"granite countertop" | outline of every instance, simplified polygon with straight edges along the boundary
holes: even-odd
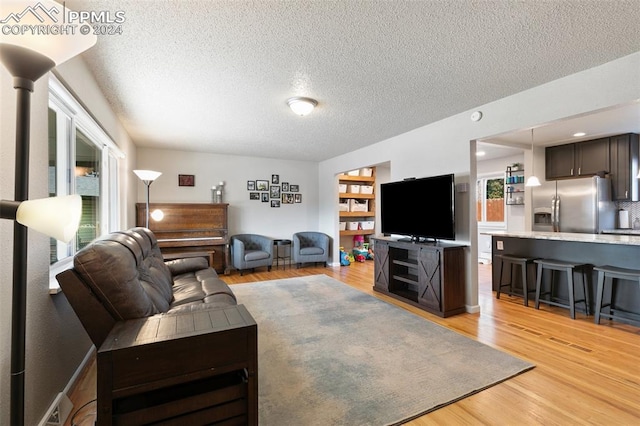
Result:
[[[494,232],[482,232],[486,235],[546,240],[550,240],[574,242],[599,243],[606,244],[629,245],[636,245],[640,246],[640,232],[634,235],[621,235],[616,232],[615,234],[596,234],[574,233],[555,232],[525,231],[516,232],[500,231]],[[624,231],[629,232],[629,230],[613,230],[616,231]]]

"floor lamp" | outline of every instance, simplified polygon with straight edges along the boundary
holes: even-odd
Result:
[[[163,173],[149,170],[132,170],[142,181],[146,186],[146,223],[145,227],[149,229],[149,223],[150,211],[149,213],[150,187],[151,183],[159,177]]]
[[[26,309],[27,261],[27,225],[57,238],[68,241],[72,238],[79,224],[81,209],[81,198],[77,196],[28,201],[29,154],[31,93],[37,80],[53,68],[93,46],[98,38],[94,35],[83,35],[79,32],[63,34],[51,32],[51,35],[21,33],[16,35],[3,32],[0,36],[0,61],[13,77],[13,86],[17,92],[14,201],[0,201],[1,218],[14,220],[12,309],[10,425],[24,425]],[[24,28],[33,25],[43,26],[42,18],[33,11],[33,1],[0,1],[0,17],[12,17]],[[51,0],[39,0],[51,22],[45,21],[45,25],[56,25],[68,10],[62,5]],[[61,218],[54,220],[50,217],[53,212]],[[51,202],[56,207],[50,208]]]

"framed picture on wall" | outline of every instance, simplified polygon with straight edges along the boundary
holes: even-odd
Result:
[[[270,188],[270,197],[273,199],[279,199],[280,197],[280,186],[276,185],[271,185]]]
[[[271,200],[271,207],[274,207],[279,208],[280,206],[280,200]]]
[[[247,190],[251,191],[255,191],[256,189],[256,182],[254,181],[247,181]]]
[[[272,174],[271,181],[272,184],[279,184],[279,175],[277,174]]]
[[[303,194],[297,193],[295,194],[294,195],[294,202],[297,203],[301,203],[302,195]]]
[[[281,188],[282,192],[289,192],[289,183],[287,182],[282,182]]]
[[[256,180],[256,190],[259,191],[268,191],[269,189],[269,181],[265,180]]]
[[[294,198],[292,193],[283,193],[282,196],[282,204],[293,204],[294,202]]]
[[[261,201],[264,202],[269,202],[269,193],[265,192],[263,193],[261,193]]]
[[[249,193],[250,197],[250,200],[259,200],[260,198],[260,193],[256,192],[251,192]]]
[[[178,182],[179,186],[188,186],[192,187],[195,186],[195,175],[178,174]]]
[[[292,192],[299,192],[299,185],[297,185],[291,184],[289,187],[289,191]]]

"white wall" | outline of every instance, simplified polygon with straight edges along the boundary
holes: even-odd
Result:
[[[57,67],[54,71],[63,83],[72,91],[90,113],[94,116],[105,131],[125,154],[125,158],[119,160],[119,188],[121,201],[120,210],[122,222],[121,228],[126,229],[135,225],[135,202],[137,194],[136,187],[138,179],[129,172],[134,169],[137,161],[135,146],[99,88],[93,76],[82,59],[75,58]]]
[[[640,52],[623,58],[537,87],[473,109],[483,111],[483,119],[478,122],[470,122],[470,110],[353,152],[320,163],[320,182],[333,181],[335,174],[341,171],[389,161],[391,165],[391,179],[396,180],[408,176],[425,176],[452,172],[456,174],[456,181],[475,181],[476,173],[475,154],[475,140],[556,120],[640,99]],[[470,240],[471,244],[467,259],[466,304],[468,311],[478,311],[477,274],[477,227],[474,216],[468,217],[475,204],[475,193],[470,191],[466,211],[467,221],[457,221],[457,234],[461,240]],[[337,198],[337,187],[320,187],[320,227],[325,232],[336,235],[337,206],[331,202]],[[525,153],[525,170],[531,163],[531,156]],[[536,168],[541,169],[540,153],[536,152]]]
[[[290,238],[294,232],[312,230],[318,230],[318,186],[318,164],[313,162],[283,160],[252,157],[212,154],[147,148],[138,148],[138,168],[155,170],[164,173],[150,186],[150,202],[184,202],[207,203],[212,201],[211,187],[223,181],[225,185],[223,202],[229,203],[229,235],[240,233],[255,233],[277,238]],[[271,181],[272,174],[278,174],[280,183],[285,182],[298,185],[303,202],[292,204],[283,204],[278,208],[272,208],[269,203],[249,199],[247,180],[266,180]],[[195,174],[195,187],[178,187],[178,174]],[[138,202],[146,202],[146,187],[139,181],[138,186]]]
[[[25,424],[30,425],[38,424],[58,393],[64,390],[91,347],[91,342],[63,294],[49,295],[49,237],[29,230],[28,248],[27,297]],[[4,219],[0,224],[0,242],[1,246],[0,267],[0,359],[0,425],[9,424],[10,388],[10,363],[12,280],[12,254],[13,222]],[[37,82],[31,98],[31,132],[29,177],[30,181],[29,199],[48,197],[48,76],[44,76]],[[77,58],[56,69],[82,101],[91,108],[92,112],[127,155],[120,169],[128,167],[135,159],[135,152],[131,150],[131,143],[104,99],[81,59]],[[0,198],[6,200],[13,200],[16,92],[12,87],[12,77],[0,66],[0,145],[2,154],[0,158]],[[123,200],[128,200],[132,191],[127,188],[127,178],[121,175]]]

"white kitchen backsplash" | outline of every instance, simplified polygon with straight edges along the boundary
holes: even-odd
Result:
[[[632,226],[636,218],[640,218],[640,202],[616,202],[617,209],[623,209],[629,211],[629,220],[630,226]]]

